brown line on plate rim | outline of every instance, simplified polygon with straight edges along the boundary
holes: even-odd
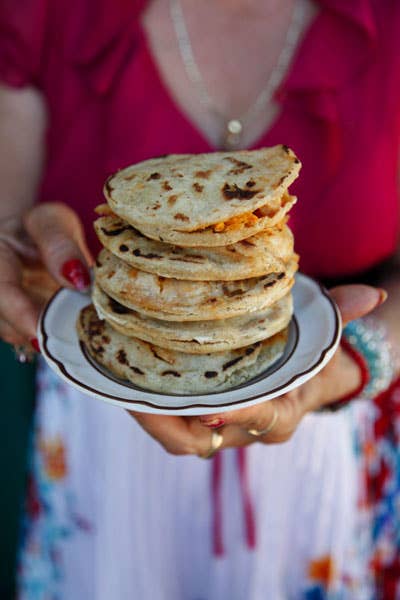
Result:
[[[145,400],[132,400],[126,399],[99,391],[89,386],[74,378],[66,369],[63,363],[54,357],[48,349],[48,336],[45,330],[44,325],[46,315],[49,308],[57,296],[65,288],[59,288],[53,295],[45,308],[41,317],[40,326],[43,342],[43,346],[49,359],[56,364],[65,377],[79,386],[89,391],[107,398],[121,402],[144,405],[153,408],[169,411],[179,410],[180,411],[192,410],[194,408],[215,408],[233,406],[261,398],[267,394],[265,392],[260,394],[243,399],[231,402],[223,403],[213,406],[209,404],[192,404],[182,407],[176,407],[161,406]],[[288,386],[301,377],[307,374],[316,368],[322,362],[329,351],[336,343],[340,329],[340,324],[337,307],[327,291],[321,284],[310,277],[306,276],[319,286],[321,293],[325,296],[332,307],[335,319],[335,327],[331,342],[322,350],[318,360],[306,370],[296,374],[285,383],[267,392],[269,394],[275,393]],[[293,314],[297,332],[296,341],[294,347],[289,356],[289,359],[293,354],[294,350],[297,346],[299,335],[297,320]],[[148,392],[152,394],[157,394],[161,396],[171,396],[149,390]],[[233,390],[228,390],[224,392],[215,392],[212,394],[221,393],[228,393]],[[205,397],[211,394],[204,394]]]

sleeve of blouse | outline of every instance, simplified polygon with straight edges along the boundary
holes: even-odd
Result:
[[[400,2],[397,0],[390,0],[388,3],[384,2],[380,5],[382,9],[384,5],[386,9],[383,16],[380,20],[380,40],[385,52],[384,61],[388,69],[389,81],[388,92],[398,106],[400,112]]]
[[[48,10],[49,0],[0,0],[0,81],[13,87],[22,87],[30,85],[40,87],[40,72],[42,63],[48,16]]]

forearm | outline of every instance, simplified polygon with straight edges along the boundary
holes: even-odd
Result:
[[[0,179],[2,187],[2,199],[0,203],[0,220],[5,226],[9,225],[34,203],[42,171],[44,160],[44,138],[46,126],[46,112],[44,100],[38,91],[28,88],[17,90],[0,85]]]

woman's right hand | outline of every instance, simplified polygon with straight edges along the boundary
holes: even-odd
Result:
[[[90,286],[89,266],[94,263],[85,241],[83,227],[76,213],[66,205],[59,203],[45,203],[34,206],[21,217],[9,218],[0,221],[0,338],[7,342],[15,345],[28,346],[35,343],[37,322],[42,306],[57,287],[63,286],[84,291]]]

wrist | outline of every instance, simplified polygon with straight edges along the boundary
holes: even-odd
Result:
[[[347,404],[355,398],[362,398],[366,399],[373,398],[389,387],[398,370],[398,358],[394,347],[389,338],[384,324],[371,317],[351,321],[343,331],[341,346],[348,356],[357,364],[360,379],[359,385],[336,401],[324,407],[328,410],[335,410]]]

